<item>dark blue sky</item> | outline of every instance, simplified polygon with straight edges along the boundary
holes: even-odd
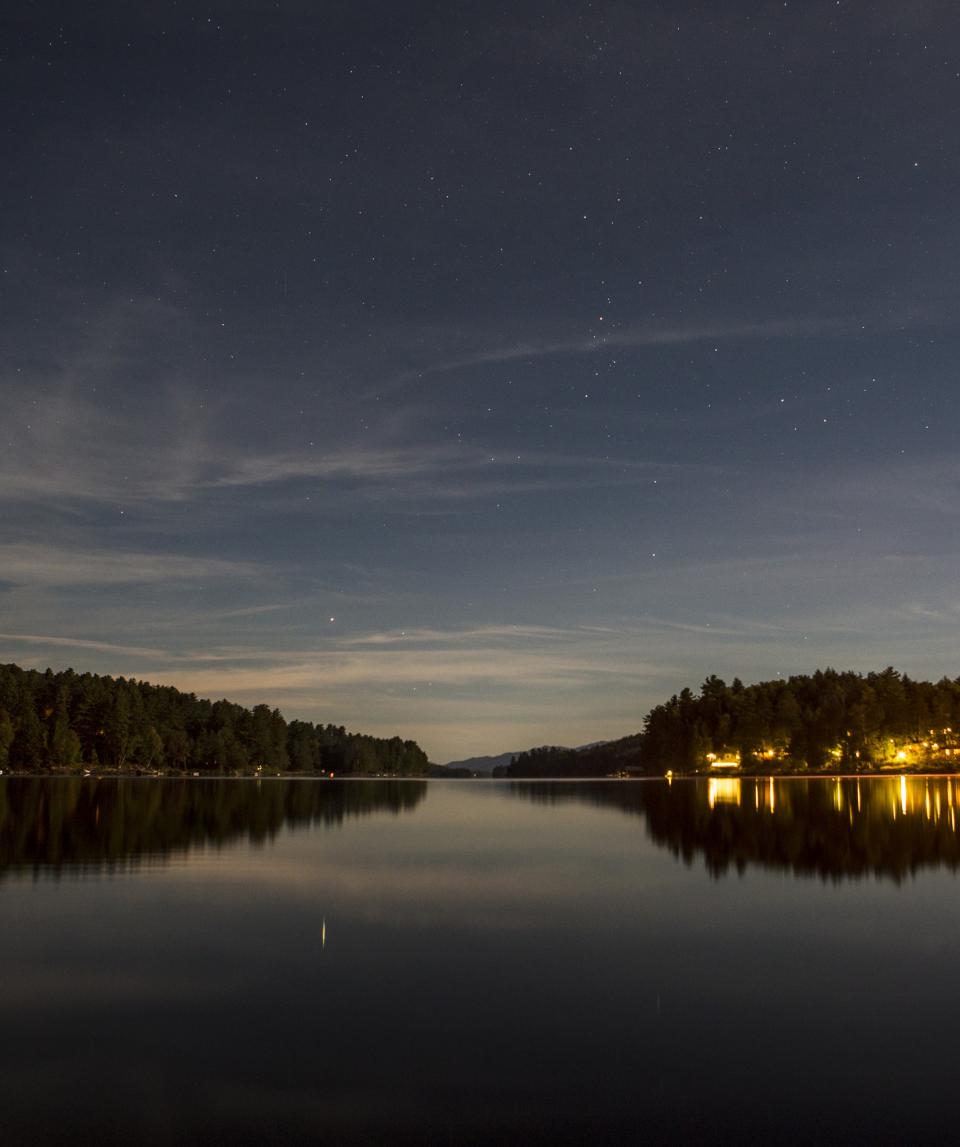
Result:
[[[956,368],[960,271],[960,17],[952,3],[511,3],[7,2],[0,17],[0,366],[4,416],[0,468],[0,659],[135,676],[369,731],[416,737],[435,760],[551,742],[576,743],[637,731],[648,707],[711,673],[748,680],[821,668],[900,668],[923,678],[958,674]]]

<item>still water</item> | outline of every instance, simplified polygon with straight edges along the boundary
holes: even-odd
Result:
[[[10,1144],[580,1143],[687,1142],[944,1142],[955,1139],[960,1005],[960,846],[956,832],[960,779],[721,780],[575,783],[78,780],[0,780],[0,1138]]]

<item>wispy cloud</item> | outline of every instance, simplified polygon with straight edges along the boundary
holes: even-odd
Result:
[[[260,456],[222,463],[222,473],[199,486],[197,492],[244,488],[250,491],[293,484],[298,488],[315,484],[310,494],[321,509],[325,494],[330,504],[342,507],[346,487],[354,506],[447,503],[456,503],[521,493],[531,494],[646,484],[655,478],[664,482],[716,475],[721,468],[705,463],[673,464],[610,456],[524,451],[503,447],[449,447],[434,442],[389,449],[357,447]]]
[[[253,563],[166,553],[101,551],[28,543],[0,543],[0,582],[34,586],[104,586],[245,578],[262,573],[262,569]]]
[[[372,645],[360,638],[348,639],[316,651],[223,650],[222,659],[203,654],[151,669],[150,679],[211,698],[225,697],[249,705],[265,702],[291,715],[313,720],[332,720],[363,731],[416,738],[434,759],[449,759],[475,752],[565,740],[576,742],[636,731],[642,722],[642,696],[659,697],[661,682],[677,673],[669,664],[655,663],[644,649],[620,640],[598,641],[594,635],[555,632],[536,627],[484,627],[441,635],[425,629],[409,641],[402,634],[371,635]]]
[[[177,667],[178,677],[192,690],[207,692],[229,689],[238,694],[250,691],[337,689],[358,684],[390,690],[415,685],[457,690],[483,683],[508,685],[515,681],[531,687],[592,679],[600,680],[619,674],[633,678],[659,672],[662,667],[647,664],[633,652],[623,650],[622,632],[594,628],[562,629],[532,625],[492,625],[446,631],[427,629],[328,638],[322,648],[305,650],[234,646],[174,651],[53,635],[4,633],[0,639],[44,646],[82,648],[108,653],[164,660]]]
[[[426,629],[396,630],[379,633],[359,635],[343,639],[341,644],[348,647],[390,647],[398,645],[418,646],[483,643],[504,644],[535,641],[555,642],[573,637],[577,631],[537,625],[488,625],[474,628],[452,630]],[[599,632],[593,629],[585,632]]]
[[[61,515],[92,503],[117,508],[155,503],[175,505],[215,500],[219,506],[234,492],[310,486],[315,511],[328,504],[342,507],[345,495],[360,503],[457,502],[517,492],[543,492],[634,484],[651,478],[713,472],[717,467],[653,463],[634,457],[599,456],[585,449],[584,453],[519,450],[500,441],[470,446],[416,438],[409,429],[400,443],[381,436],[351,443],[318,441],[315,446],[265,451],[248,447],[238,438],[212,436],[203,406],[187,392],[173,388],[153,399],[153,407],[133,415],[87,389],[64,386],[43,390],[21,385],[9,397],[9,424],[18,428],[16,439],[0,458],[0,504],[55,506]],[[233,500],[230,512],[242,513],[248,504]]]
[[[111,389],[62,383],[11,387],[5,396],[7,427],[16,434],[0,457],[0,499],[8,503],[50,501],[129,503],[145,500],[181,500],[189,495],[205,466],[204,414],[180,387],[161,387],[145,407],[129,414]]]
[[[549,337],[505,341],[493,346],[482,346],[461,355],[424,363],[421,367],[408,369],[370,388],[372,395],[386,394],[428,377],[460,372],[487,364],[506,363],[572,355],[592,355],[617,350],[637,349],[742,339],[773,339],[835,334],[851,329],[851,324],[842,320],[825,318],[789,318],[755,322],[735,322],[662,326],[632,325],[599,329],[582,338],[568,339]]]
[[[188,344],[193,322],[184,311],[152,296],[104,298],[98,307],[78,306],[60,317],[58,336],[49,346],[31,348],[25,356],[31,367],[3,375],[5,427],[10,437],[0,458],[0,499],[9,502],[49,499],[127,501],[145,497],[178,499],[190,488],[202,463],[210,401],[185,380],[181,348]]]
[[[226,460],[221,462],[225,472],[209,479],[204,485],[213,488],[236,487],[251,487],[301,479],[344,479],[358,481],[384,481],[424,474],[459,461],[454,451],[403,449],[386,450],[382,449],[340,448],[332,450],[319,449],[311,453],[282,453],[241,458],[232,463]]]
[[[0,633],[0,641],[49,648],[68,648],[93,652],[113,654],[118,656],[170,660],[170,653],[165,650],[148,647],[128,646],[106,642],[50,635],[7,633]]]
[[[583,687],[589,680],[632,679],[660,671],[658,667],[644,665],[642,661],[625,656],[601,659],[571,650],[551,652],[513,651],[507,657],[502,650],[447,651],[402,649],[393,651],[331,652],[299,657],[288,652],[273,660],[258,650],[250,667],[237,666],[235,657],[208,669],[190,668],[178,674],[189,689],[207,694],[220,691],[239,696],[293,691],[301,695],[358,686],[391,690],[411,686],[461,690],[485,685],[508,689],[519,683],[526,689]]]

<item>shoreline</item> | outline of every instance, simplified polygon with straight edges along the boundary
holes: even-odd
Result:
[[[674,782],[704,780],[777,780],[790,781],[813,780],[890,780],[905,777],[921,779],[960,777],[960,769],[941,770],[900,768],[853,772],[814,771],[806,772],[703,772],[617,776],[561,775],[544,776],[492,777],[488,775],[477,775],[470,777],[442,777],[412,774],[308,774],[293,772],[263,774],[224,774],[212,772],[151,772],[144,770],[99,770],[95,772],[79,772],[72,770],[0,771],[0,782],[7,779],[120,780],[217,781],[308,781],[323,782],[338,781],[449,782],[512,783],[599,783]]]

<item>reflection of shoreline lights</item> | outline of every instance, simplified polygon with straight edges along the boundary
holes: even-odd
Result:
[[[708,783],[708,805],[712,810],[718,803],[741,804],[741,782],[739,778],[711,778]]]
[[[654,841],[668,845],[675,856],[689,862],[693,855],[701,855],[711,876],[719,878],[734,870],[741,874],[751,865],[834,878],[859,877],[871,874],[900,881],[911,879],[923,868],[947,868],[960,876],[960,830],[954,808],[960,804],[960,775],[910,774],[893,773],[877,777],[729,776],[718,776],[656,789],[650,786],[651,800],[643,802]],[[740,780],[742,799],[737,801],[736,780]],[[771,800],[776,812],[767,813]]]
[[[951,830],[956,833],[956,797],[954,786],[960,784],[960,776],[942,777],[911,777],[902,774],[892,777],[859,778],[849,777],[826,778],[774,777],[742,779],[728,776],[707,778],[706,799],[711,810],[724,803],[744,807],[748,814],[781,812],[789,817],[792,804],[791,791],[811,785],[829,784],[831,807],[853,826],[859,817],[876,817],[878,812],[894,820],[909,816],[937,823],[948,822]],[[742,786],[752,784],[753,800],[743,805],[744,791]],[[778,803],[777,786],[781,786]]]
[[[762,808],[774,814],[776,806],[774,779],[771,775],[766,782],[766,788],[765,799],[762,803],[761,792],[761,785],[759,780],[755,782],[754,788],[755,792],[755,807],[758,811]]]

